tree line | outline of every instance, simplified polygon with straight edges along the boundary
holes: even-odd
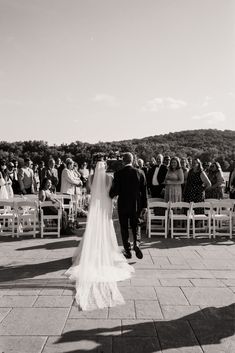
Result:
[[[233,158],[235,161],[235,131],[230,130],[203,129],[199,130],[191,130],[171,133],[167,134],[151,136],[143,138],[109,142],[100,142],[92,144],[86,142],[76,141],[68,144],[50,145],[44,141],[24,141],[12,142],[0,141],[0,159],[12,160],[17,159],[20,161],[29,156],[35,164],[42,160],[47,161],[52,157],[56,159],[60,158],[64,160],[69,157],[75,160],[79,165],[85,161],[90,162],[95,154],[102,153],[109,158],[114,158],[119,154],[129,151],[146,162],[159,153],[166,155],[182,157],[190,156],[200,158],[202,162],[215,160],[219,162],[223,170],[226,171],[231,170]]]

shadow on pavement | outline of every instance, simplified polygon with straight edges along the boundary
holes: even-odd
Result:
[[[16,251],[34,250],[39,249],[52,250],[59,249],[63,249],[73,247],[75,248],[76,247],[79,245],[79,241],[78,241],[74,239],[73,240],[59,241],[57,241],[40,245],[33,246],[29,247],[21,248],[16,249]]]
[[[54,344],[65,344],[66,353],[85,352],[98,352],[109,353],[108,347],[111,339],[112,352],[117,353],[121,352],[126,353],[138,353],[142,352],[147,353],[154,353],[169,349],[176,349],[184,347],[196,347],[211,345],[211,352],[213,352],[213,345],[221,344],[221,352],[233,352],[235,343],[232,339],[224,340],[234,335],[235,331],[234,315],[235,313],[235,305],[232,304],[221,308],[209,307],[194,313],[175,320],[161,321],[148,321],[139,323],[127,324],[120,326],[105,328],[74,330],[64,333]],[[96,348],[68,351],[66,348],[66,343],[79,342],[84,340],[88,341],[95,343]],[[214,351],[219,352],[218,347]]]

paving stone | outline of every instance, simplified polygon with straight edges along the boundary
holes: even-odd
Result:
[[[198,342],[190,326],[187,321],[179,320],[164,322],[155,322],[155,326],[157,331],[161,346],[163,351],[174,352],[198,352],[202,353],[202,351],[198,344]],[[184,350],[181,349],[184,348]]]
[[[210,271],[213,276],[218,279],[235,279],[235,272],[234,270],[228,271],[223,270],[217,271],[219,270],[215,271],[217,270],[212,270]]]
[[[187,320],[187,317],[192,315],[195,319],[203,319],[204,317],[202,312],[199,306],[195,306],[177,305],[161,305],[162,312],[165,319],[168,320],[177,320],[175,319]]]
[[[155,328],[154,323],[151,319],[151,321],[147,320],[122,320],[122,335],[125,336],[144,337],[157,337],[156,329]]]
[[[192,284],[196,287],[225,287],[224,283],[222,281],[215,279],[191,279]]]
[[[1,297],[0,298],[0,307],[32,307],[35,302],[37,298],[36,296],[14,296],[9,295]]]
[[[15,336],[8,337],[1,336],[0,339],[0,352],[3,353],[37,353],[41,352],[42,349],[46,341],[47,337],[27,336],[23,337],[23,336],[19,337]]]
[[[221,281],[227,286],[235,287],[235,278],[233,279],[234,278],[230,279],[222,279]]]
[[[182,290],[187,298],[190,304],[193,305],[209,305],[207,306],[214,305],[224,305],[233,303],[235,301],[235,297],[231,291],[227,288],[216,288],[210,287],[206,288],[200,287],[183,287]]]
[[[40,295],[45,296],[58,296],[63,294],[64,290],[64,289],[47,288],[43,288],[40,292],[39,295],[42,296]]]
[[[187,279],[194,278],[213,278],[216,276],[211,272],[213,271],[203,270],[175,270],[171,269],[173,270],[158,270],[155,272],[156,278],[162,279],[171,278],[189,278]]]
[[[0,296],[4,296],[8,295],[15,296],[35,296],[39,295],[40,291],[40,289],[29,289],[25,288],[17,289],[13,287],[9,289],[0,289]]]
[[[181,279],[175,278],[177,279],[171,278],[173,279],[160,279],[160,282],[163,287],[191,287],[192,285],[192,283],[187,279]]]
[[[180,288],[173,287],[167,288],[169,287],[157,287],[155,288],[157,295],[157,296],[161,305],[174,305],[172,304],[179,305],[189,305],[188,301],[187,300],[182,292]]]
[[[13,332],[15,336],[16,335],[46,335],[44,336],[52,335],[56,335],[61,334],[63,328],[69,312],[69,308],[14,308],[7,316],[0,325],[0,335],[12,335]]]
[[[77,336],[94,336],[98,335],[101,336],[120,335],[121,333],[121,320],[108,319],[104,320],[100,319],[68,319],[64,328],[63,333],[63,334],[68,333],[72,333],[72,332],[76,333]]]
[[[67,352],[74,353],[83,352],[106,353],[112,353],[112,337],[92,336],[94,337],[83,337],[76,335],[76,331],[71,333],[66,333],[61,336],[53,337],[49,337],[43,350],[43,353],[63,353]]]
[[[135,300],[135,304],[136,310],[137,319],[163,319],[163,317],[159,303],[157,300],[147,300],[149,301],[143,300]]]
[[[130,299],[146,299],[144,300],[152,299],[156,299],[156,295],[155,291],[153,287],[120,287],[120,290],[123,295],[125,300]]]
[[[128,353],[150,353],[161,352],[160,346],[157,337],[114,337],[113,342],[113,352],[111,353],[121,353],[119,352]]]
[[[72,306],[73,300],[73,298],[68,296],[39,296],[33,306],[36,307],[42,307],[40,308],[47,307],[68,307]]]
[[[107,319],[108,317],[108,308],[101,309],[97,310],[87,311],[83,311],[79,310],[77,306],[73,306],[70,311],[69,316],[70,319],[74,318],[80,319],[84,318],[99,319]]]
[[[0,322],[4,319],[11,310],[11,308],[0,308]]]
[[[123,319],[134,318],[136,317],[135,310],[134,301],[132,300],[128,300],[124,305],[120,305],[115,307],[109,308],[109,312],[108,317],[110,319]]]
[[[199,321],[201,320],[189,321],[202,347],[204,352],[209,353],[233,353],[235,346],[235,329],[234,320],[218,320],[212,319],[214,320],[207,320]]]
[[[161,286],[160,281],[158,279],[148,278],[134,278],[132,279],[131,280],[131,284],[133,287],[144,286]]]

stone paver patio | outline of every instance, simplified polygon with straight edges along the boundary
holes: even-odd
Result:
[[[153,353],[157,352],[172,353],[182,352],[235,353],[235,241],[223,238],[214,240],[202,239],[165,239],[155,237],[151,239],[143,238],[144,259],[138,260],[134,254],[129,262],[134,265],[136,271],[132,279],[119,283],[119,287],[126,301],[125,305],[113,308],[88,312],[79,312],[73,301],[73,287],[63,275],[65,271],[71,264],[71,257],[85,229],[79,229],[77,236],[56,238],[49,237],[44,239],[20,238],[19,240],[0,237],[0,353],[70,353],[83,352],[116,353]],[[118,224],[115,224],[119,238]]]

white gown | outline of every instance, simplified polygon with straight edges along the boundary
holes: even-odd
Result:
[[[112,201],[108,194],[111,184],[111,178],[107,179],[104,162],[98,162],[96,166],[94,177],[91,188],[91,198],[86,229],[82,240],[73,257],[73,266],[65,273],[73,281],[75,281],[76,291],[76,301],[81,310],[92,310],[115,306],[119,304],[124,304],[124,300],[117,286],[117,281],[121,281],[130,278],[132,273],[134,272],[134,268],[127,263],[127,261],[119,249],[113,224],[112,217]]]

